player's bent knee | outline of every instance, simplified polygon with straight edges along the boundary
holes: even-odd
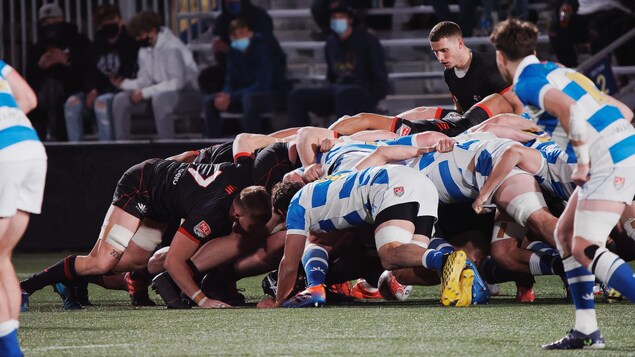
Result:
[[[582,210],[578,209],[575,213],[573,232],[573,237],[581,237],[590,242],[599,246],[603,247],[610,233],[617,223],[619,221],[620,215],[612,212],[596,211]]]
[[[524,226],[526,226],[529,216],[540,209],[546,209],[547,205],[541,192],[527,192],[516,197],[510,201],[506,208],[506,212],[517,222]]]
[[[404,244],[410,243],[413,237],[413,232],[403,228],[396,226],[386,226],[379,229],[375,232],[375,241],[378,252],[384,245],[391,243],[395,243]]]
[[[153,252],[156,248],[162,241],[162,230],[157,228],[149,227],[142,224],[138,229],[133,235],[132,240],[135,244],[144,250],[149,252]]]
[[[112,246],[118,251],[123,252],[127,248],[128,244],[134,235],[135,233],[126,228],[117,224],[113,224],[108,230],[108,224],[106,221],[103,228],[102,226],[102,234],[99,236],[106,242]]]

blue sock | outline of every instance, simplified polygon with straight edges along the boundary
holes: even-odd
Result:
[[[307,276],[307,283],[308,287],[317,285],[324,284],[326,279],[326,275],[328,271],[328,252],[323,248],[315,245],[311,245],[306,248],[301,260]]]
[[[486,282],[490,284],[501,283],[505,282],[514,281],[519,277],[519,274],[508,270],[504,268],[497,263],[489,255],[480,266],[481,275]]]
[[[542,251],[535,251],[530,258],[529,264],[531,273],[535,276],[540,275],[557,275],[564,276],[564,268],[561,261],[560,257],[558,255],[554,256],[546,252]]]
[[[547,243],[540,241],[535,241],[530,243],[527,247],[528,250],[544,252],[551,255],[559,255],[558,251]]]
[[[434,249],[439,251],[445,254],[448,253],[455,251],[454,247],[442,238],[437,237],[433,237],[428,245],[428,249]]]
[[[0,323],[0,334],[4,334],[0,338],[0,356],[19,357],[23,355],[19,345],[17,334],[17,330],[14,326],[14,322],[17,326],[17,321],[11,319],[11,321]]]
[[[575,329],[583,333],[588,334],[598,329],[594,306],[594,300],[593,287],[595,283],[595,278],[593,274],[586,269],[571,256],[563,260],[565,271],[576,312]]]
[[[424,267],[430,269],[439,271],[442,270],[443,264],[443,258],[444,254],[440,251],[428,248],[424,254],[422,259],[422,263]]]
[[[635,275],[632,269],[620,258],[615,254],[609,251],[605,248],[599,248],[596,252],[589,269],[594,273],[599,280],[605,283],[609,286],[617,290],[632,301],[635,301]]]

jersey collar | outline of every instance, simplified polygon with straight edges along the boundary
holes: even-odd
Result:
[[[514,75],[513,85],[516,85],[522,72],[523,72],[526,67],[532,64],[540,63],[540,60],[534,55],[530,55],[521,60],[521,61],[518,66]]]

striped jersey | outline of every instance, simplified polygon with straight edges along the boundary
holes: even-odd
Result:
[[[4,162],[31,159],[37,159],[46,158],[46,154],[37,134],[26,115],[19,107],[15,99],[11,88],[7,79],[8,74],[14,69],[10,66],[0,59],[0,161]]]
[[[635,135],[631,135],[624,129],[630,126],[618,108],[608,103],[607,96],[594,86],[592,81],[580,73],[568,68],[563,68],[552,62],[540,62],[535,56],[531,55],[523,59],[518,66],[514,80],[514,90],[525,106],[532,119],[547,132],[560,147],[565,149],[568,156],[575,156],[569,141],[568,135],[556,117],[545,111],[544,100],[546,93],[552,88],[558,89],[573,99],[586,115],[588,137],[587,141],[590,147],[599,136],[613,138],[608,142],[610,155],[615,164],[630,158],[635,162]],[[618,131],[623,131],[623,135],[614,135]]]
[[[540,152],[544,160],[539,172],[535,174],[535,178],[542,188],[554,196],[563,200],[568,201],[576,186],[572,181],[571,177],[577,161],[575,155],[569,155],[552,140],[546,140],[535,139],[525,144],[525,146],[533,148]]]

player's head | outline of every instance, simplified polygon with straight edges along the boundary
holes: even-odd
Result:
[[[274,210],[279,214],[284,217],[286,216],[290,202],[294,195],[304,186],[304,182],[290,181],[282,181],[275,185],[272,191],[272,205]]]
[[[230,210],[230,218],[234,221],[233,230],[238,233],[248,234],[258,232],[263,229],[271,217],[271,197],[264,187],[260,186],[250,186],[245,188],[235,197]]]
[[[459,62],[465,61],[466,49],[461,29],[458,24],[450,21],[442,21],[433,27],[428,37],[432,50],[440,63],[447,69],[456,67]]]
[[[132,17],[128,22],[127,27],[129,35],[137,41],[141,47],[151,47],[155,45],[158,37],[158,33],[162,24],[160,16],[156,13],[152,11],[143,11]]]
[[[496,56],[498,68],[504,79],[510,82],[513,80],[514,73],[511,72],[516,69],[516,64],[524,58],[535,53],[539,30],[533,23],[516,19],[512,19],[503,21],[496,25],[490,37],[491,41],[496,49],[497,54]]]

